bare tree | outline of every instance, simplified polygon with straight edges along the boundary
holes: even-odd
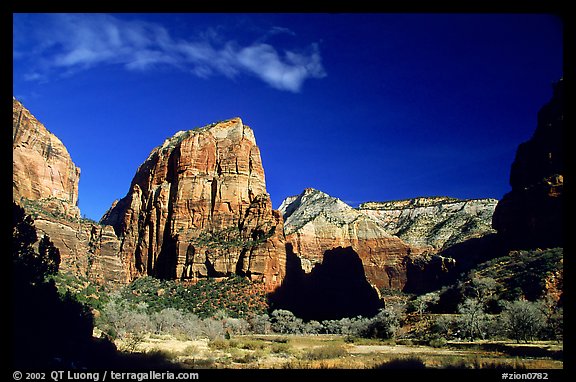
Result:
[[[467,337],[472,341],[476,338],[485,338],[485,331],[488,317],[484,311],[484,305],[477,299],[468,298],[463,303],[458,306],[458,311],[461,315],[460,322],[461,327]]]
[[[537,302],[532,302],[524,300],[518,300],[511,302],[504,302],[503,317],[507,332],[510,338],[515,339],[518,343],[522,340],[526,342],[536,339],[546,324],[546,318],[542,311],[541,303]]]

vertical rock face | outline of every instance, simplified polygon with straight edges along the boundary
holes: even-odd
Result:
[[[44,206],[53,213],[74,217],[79,216],[79,211],[76,206],[78,199],[78,186],[80,170],[73,162],[66,148],[58,138],[47,130],[19,101],[13,98],[13,199],[18,202],[23,198],[34,201],[41,200]]]
[[[283,214],[285,221],[284,231],[286,236],[286,241],[292,245],[294,253],[299,257],[303,268],[307,272],[311,272],[314,266],[322,263],[325,253],[339,247],[345,248],[350,247],[357,253],[362,262],[366,278],[370,283],[378,288],[384,288],[402,289],[406,283],[405,257],[421,253],[425,248],[408,245],[399,238],[388,233],[377,220],[354,209],[338,199],[314,189],[306,189],[301,195],[289,198],[282,203],[280,210]]]
[[[40,235],[48,235],[60,252],[61,257],[60,270],[100,282],[125,283],[129,279],[119,255],[120,242],[111,227],[104,227],[80,218],[80,212],[77,206],[80,169],[73,162],[66,148],[59,139],[47,130],[21,103],[13,99],[13,200],[23,207],[27,213],[35,218],[35,226]]]
[[[237,118],[193,130],[179,132],[154,150],[139,168],[125,197],[112,206],[102,219],[102,223],[112,225],[117,235],[123,239],[121,251],[132,278],[142,273],[164,278],[222,277],[233,274],[246,275],[252,279],[264,281],[269,291],[279,286],[285,274],[285,248],[282,217],[272,209],[270,198],[266,192],[264,172],[253,132]]]
[[[531,139],[519,146],[511,169],[510,180],[512,191],[506,194],[498,204],[493,217],[493,226],[510,244],[514,248],[558,247],[563,246],[563,190],[564,158],[562,137],[563,133],[564,88],[562,79],[554,87],[553,96],[550,102],[539,111],[537,128]]]
[[[357,210],[376,219],[383,224],[384,228],[390,233],[397,236],[409,244],[420,246],[431,246],[436,250],[442,250],[453,245],[473,238],[477,238],[495,232],[491,227],[492,216],[498,200],[494,199],[476,199],[466,200],[444,197],[427,197],[385,202],[370,202],[361,204]]]

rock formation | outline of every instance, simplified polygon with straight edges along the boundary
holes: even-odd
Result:
[[[493,218],[493,226],[509,243],[512,248],[563,247],[563,183],[564,169],[563,138],[563,119],[564,101],[563,80],[560,80],[554,87],[552,100],[539,111],[536,131],[529,141],[522,143],[518,148],[512,167],[510,177],[511,192],[507,193],[497,206]]]
[[[498,201],[494,199],[476,199],[464,200],[446,197],[422,197],[412,199],[384,202],[371,202],[360,204],[358,210],[378,220],[388,232],[399,237],[407,243],[418,246],[431,246],[436,250],[443,250],[453,245],[473,238],[477,238],[495,232],[491,227],[491,221],[494,210]]]
[[[119,256],[120,242],[111,227],[105,227],[80,218],[80,212],[77,206],[80,169],[73,162],[66,148],[59,139],[47,130],[21,103],[13,99],[13,200],[25,209],[26,213],[32,215],[35,220],[35,226],[40,235],[48,235],[60,252],[61,258],[60,270],[101,282],[125,283],[128,279]]]
[[[79,211],[77,207],[78,189],[80,170],[73,162],[66,148],[58,138],[47,130],[19,101],[13,98],[13,199],[18,202],[22,199],[41,201],[45,208],[54,213],[72,217],[79,217]]]
[[[272,209],[270,198],[266,192],[264,172],[253,132],[239,117],[197,129],[179,132],[154,149],[137,171],[127,195],[112,206],[102,219],[101,223],[112,225],[117,235],[122,238],[121,254],[132,278],[146,273],[161,278],[176,278],[193,279],[201,277],[221,277],[236,274],[265,282],[267,289],[271,291],[281,284],[285,273],[285,250],[282,216]]]
[[[406,283],[405,258],[410,255],[415,255],[423,252],[425,248],[410,246],[397,237],[388,233],[379,221],[349,206],[340,200],[317,190],[308,188],[301,195],[286,199],[279,208],[285,218],[284,229],[286,239],[293,247],[294,253],[300,258],[303,269],[307,272],[311,272],[316,265],[322,263],[326,252],[339,247],[345,248],[350,247],[357,253],[362,262],[367,280],[377,288],[385,288],[402,289]]]

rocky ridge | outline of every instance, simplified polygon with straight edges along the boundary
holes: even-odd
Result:
[[[316,265],[322,263],[325,253],[339,247],[344,248],[351,247],[358,255],[362,261],[367,280],[377,288],[385,288],[402,289],[406,282],[405,258],[410,255],[415,255],[423,252],[426,248],[412,246],[387,232],[379,221],[349,206],[343,202],[320,191],[309,188],[300,195],[286,199],[279,208],[284,218],[284,232],[286,236],[286,241],[292,245],[294,253],[299,257],[303,268],[307,272],[311,272]]]
[[[498,201],[494,199],[474,199],[464,200],[446,197],[420,197],[420,198],[383,202],[369,202],[360,204],[357,210],[379,221],[387,232],[396,236],[410,244],[418,246],[431,246],[436,252],[453,245],[473,238],[477,238],[495,232],[491,225],[491,219]]]

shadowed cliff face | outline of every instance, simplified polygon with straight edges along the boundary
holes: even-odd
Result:
[[[279,309],[291,310],[296,316],[306,320],[315,320],[338,319],[345,317],[353,317],[360,315],[367,317],[375,315],[384,303],[379,299],[377,291],[367,282],[363,266],[359,256],[351,247],[338,247],[325,252],[321,263],[317,264],[310,273],[306,273],[302,270],[300,258],[294,254],[291,244],[287,244],[287,253],[286,277],[281,287],[270,295],[270,305],[272,310]]]
[[[519,146],[511,169],[510,182],[512,189],[497,205],[493,218],[493,226],[509,243],[512,248],[547,248],[563,246],[563,177],[564,173],[563,150],[563,112],[564,108],[563,81],[561,80],[555,85],[552,100],[538,112],[538,125],[532,138]]]

